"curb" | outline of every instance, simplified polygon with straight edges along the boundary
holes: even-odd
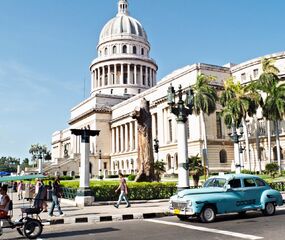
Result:
[[[161,218],[162,217],[168,216],[169,214],[165,212],[159,212],[157,213],[145,213],[125,214],[113,215],[99,216],[95,216],[95,215],[88,217],[80,217],[74,218],[70,217],[57,219],[47,220],[46,220],[49,224],[50,225],[64,224],[85,223],[109,222],[114,221],[121,221],[139,219]]]

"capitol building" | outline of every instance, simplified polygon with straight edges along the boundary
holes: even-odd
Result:
[[[280,71],[280,75],[285,75],[285,52],[274,53],[237,64],[230,63],[223,66],[201,63],[195,63],[176,70],[161,79],[157,79],[158,64],[151,57],[151,46],[148,40],[147,34],[141,23],[129,15],[129,4],[127,0],[118,0],[118,8],[117,15],[106,23],[100,34],[97,49],[97,56],[91,63],[89,67],[90,72],[91,88],[89,97],[72,108],[70,112],[69,128],[54,132],[52,136],[52,161],[44,164],[44,172],[51,174],[74,176],[79,175],[80,163],[80,136],[71,135],[70,129],[83,129],[100,130],[100,135],[90,139],[90,173],[92,177],[115,175],[120,171],[125,174],[136,173],[140,165],[137,154],[137,121],[130,116],[133,110],[140,105],[142,99],[149,101],[152,120],[152,137],[159,140],[159,152],[154,154],[155,159],[165,161],[166,174],[178,173],[178,168],[177,127],[176,116],[171,113],[167,101],[167,91],[170,84],[177,90],[180,84],[185,91],[194,85],[199,74],[214,76],[215,80],[211,83],[219,92],[223,91],[224,81],[230,77],[234,77],[234,81],[239,81],[244,84],[259,77],[262,72],[261,61],[263,57],[275,57],[275,65]],[[234,148],[227,129],[221,116],[221,107],[218,103],[216,112],[210,115],[205,115],[208,160],[206,164],[211,172],[228,171],[233,170],[234,160]],[[270,162],[268,151],[267,130],[269,126],[263,117],[261,111],[257,111],[257,117],[246,121],[249,132],[250,158],[246,157],[245,151],[241,151],[242,164],[244,169],[249,169],[249,159],[251,162],[251,170],[260,171],[260,165],[263,170],[266,163]],[[203,129],[201,115],[189,115],[186,123],[188,150],[188,156],[203,155]],[[285,153],[285,124],[282,120],[280,124],[281,154],[282,165],[284,165],[283,157]],[[276,160],[276,146],[273,126],[272,133],[271,150],[272,160]]]

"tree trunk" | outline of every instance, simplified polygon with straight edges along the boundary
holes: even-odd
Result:
[[[197,188],[199,184],[199,181],[200,175],[193,175],[193,177],[194,187]]]
[[[242,120],[244,128],[244,132],[245,144],[246,158],[248,162],[249,166],[249,170],[250,172],[252,171],[251,166],[250,151],[249,146],[248,131],[247,125],[245,119],[243,118]]]
[[[203,158],[204,174],[206,175],[208,171],[206,171],[206,168],[210,169],[209,168],[208,156],[207,141],[206,126],[204,114],[201,110],[200,114],[202,126],[202,130],[203,146],[203,151],[202,149],[203,156],[202,154]]]
[[[267,127],[268,143],[268,158],[270,164],[271,162],[271,131],[270,120],[267,120]]]
[[[280,145],[279,130],[279,121],[277,121],[279,120],[275,121],[276,137],[276,141],[277,155],[279,170],[280,175],[281,173],[281,160]]]

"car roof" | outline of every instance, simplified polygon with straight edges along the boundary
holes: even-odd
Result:
[[[228,180],[236,178],[242,179],[247,178],[259,178],[258,176],[249,174],[221,174],[213,176],[212,176],[208,179],[215,178],[224,178]]]

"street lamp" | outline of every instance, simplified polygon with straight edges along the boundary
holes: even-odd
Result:
[[[182,98],[183,93],[181,84],[179,85],[178,94],[178,98],[179,98],[177,103],[175,103],[175,96],[176,96],[174,88],[171,84],[168,88],[167,97],[168,104],[170,108],[171,113],[175,114],[177,118],[176,117],[177,123],[177,127],[178,143],[177,141],[178,149],[178,184],[177,186],[178,190],[189,189],[189,164],[188,157],[187,138],[185,122],[187,121],[189,115],[191,115],[193,110],[193,103],[194,97],[193,90],[190,88],[186,93],[186,97],[185,102]]]
[[[234,148],[235,164],[235,172],[238,174],[242,173],[241,172],[240,151],[239,143],[240,138],[242,138],[243,134],[243,128],[242,123],[239,127],[239,133],[237,132],[236,125],[234,124],[232,124],[232,132],[229,133],[229,135],[234,144]]]
[[[155,138],[154,141],[154,149],[156,154],[157,152],[157,162],[159,159],[159,154],[158,156],[159,150],[159,140]]]
[[[102,153],[100,149],[99,151],[99,155],[98,153],[99,161],[98,165],[99,171],[99,179],[102,179]]]

